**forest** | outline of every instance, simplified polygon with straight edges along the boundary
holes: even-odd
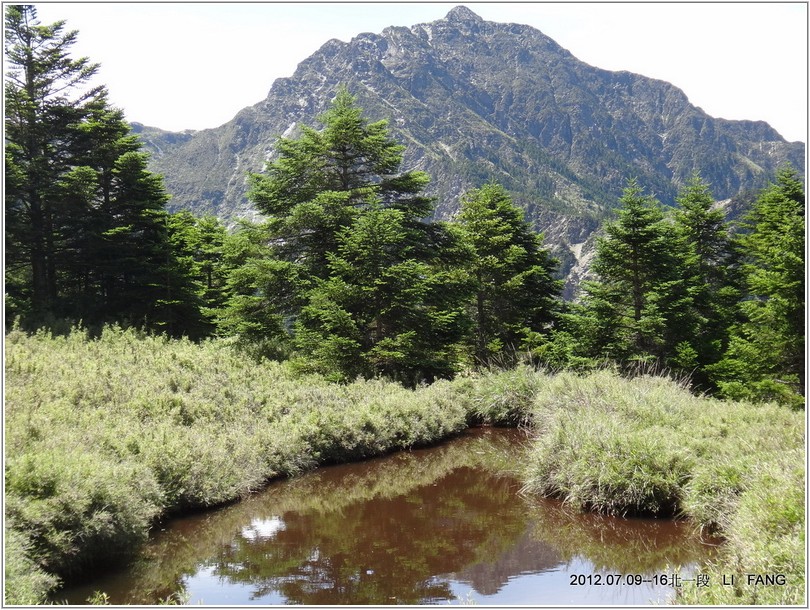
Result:
[[[472,423],[576,425],[587,448],[555,446],[560,435],[541,438],[527,478],[535,493],[565,497],[591,510],[652,514],[673,502],[698,522],[742,539],[756,527],[730,522],[747,507],[746,492],[774,494],[774,485],[799,490],[805,383],[805,198],[803,178],[792,166],[781,169],[739,222],[729,222],[698,173],[682,186],[676,207],[664,207],[632,177],[597,242],[590,274],[575,301],[563,301],[557,262],[502,185],[488,182],[466,193],[454,219],[432,220],[435,201],[424,194],[430,175],[401,167],[404,148],[390,137],[386,121],[367,118],[348,89],[341,88],[317,124],[279,141],[265,171],[249,175],[249,199],[264,219],[228,227],[216,217],[169,211],[170,198],[120,109],[111,106],[105,86],[91,85],[99,65],[69,54],[77,35],[60,23],[41,25],[32,6],[5,7],[5,263],[6,455],[7,603],[38,603],[57,582],[82,566],[109,559],[103,551],[141,541],[156,516],[233,500],[275,476],[290,476],[322,463],[351,460],[436,441]],[[637,417],[628,415],[618,454],[649,455],[653,479],[667,490],[643,498],[620,491],[601,499],[582,494],[599,486],[560,474],[601,449],[584,422],[614,416],[605,393],[635,392],[636,384],[650,384]],[[695,417],[707,404],[732,432],[750,440],[771,478],[710,433],[718,426],[707,422],[696,440],[677,418]],[[780,516],[793,551],[805,516],[800,497]],[[652,452],[640,422],[670,421],[673,432]],[[131,396],[132,358],[140,358],[149,390]],[[84,490],[83,476],[97,484],[86,498],[66,495],[65,480]],[[699,459],[721,445],[730,472]],[[577,425],[561,419],[547,388],[580,419]],[[76,454],[73,430],[84,430],[93,452]],[[730,561],[750,569],[750,560],[735,546]],[[241,466],[222,470],[223,456],[237,452]],[[290,412],[279,406],[292,395],[299,396]],[[708,603],[761,603],[742,597]],[[667,400],[674,411],[652,419]],[[250,430],[239,427],[242,420],[260,421]],[[768,421],[775,432],[755,436]],[[803,562],[785,569],[803,574]],[[70,382],[82,370],[84,385]]]
[[[623,370],[656,370],[690,378],[697,390],[735,399],[774,400],[803,406],[804,370],[804,187],[796,171],[786,166],[760,195],[743,221],[731,227],[698,174],[682,188],[676,208],[666,209],[630,177],[615,218],[604,227],[587,280],[576,303],[562,302],[555,261],[503,187],[491,182],[466,194],[456,217],[448,222],[430,221],[435,202],[422,194],[430,178],[420,171],[401,171],[403,146],[390,139],[385,121],[370,122],[344,88],[321,119],[322,128],[304,127],[299,137],[278,139],[275,156],[263,173],[251,175],[250,201],[266,220],[229,230],[214,217],[197,218],[186,212],[169,213],[161,178],[147,170],[147,158],[121,111],[109,105],[106,88],[87,85],[98,66],[67,55],[75,34],[63,34],[61,28],[32,25],[32,12],[10,7],[6,15],[9,76],[6,94],[6,319],[27,329],[81,326],[98,331],[105,323],[132,326],[178,338],[230,337],[254,357],[290,360],[296,368],[338,381],[383,376],[412,386],[476,367],[509,366],[522,358],[551,369],[588,369],[613,363]]]

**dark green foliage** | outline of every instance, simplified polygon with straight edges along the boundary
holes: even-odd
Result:
[[[268,164],[266,175],[254,175],[251,198],[269,218],[263,226],[254,228],[242,263],[234,269],[228,283],[229,297],[220,319],[220,328],[268,354],[291,339],[302,352],[299,364],[342,380],[383,375],[411,383],[452,374],[456,358],[453,345],[459,338],[463,325],[461,307],[455,300],[454,273],[448,266],[454,235],[443,226],[423,221],[432,212],[432,201],[420,193],[429,180],[423,172],[399,172],[404,147],[389,139],[386,121],[368,122],[346,89],[340,89],[330,109],[321,118],[324,128],[320,132],[305,126],[299,139],[279,139],[277,159]]]
[[[315,368],[338,379],[351,379],[357,376],[371,377],[382,375],[402,381],[408,385],[452,375],[455,362],[453,344],[460,339],[464,319],[461,302],[453,299],[453,278],[451,272],[443,272],[436,256],[424,256],[421,235],[408,227],[407,217],[401,209],[387,208],[369,201],[369,207],[353,224],[338,235],[338,252],[330,256],[330,277],[318,283],[312,291],[298,321],[297,343],[312,361]]]
[[[268,226],[280,259],[302,263],[308,274],[320,278],[328,276],[328,254],[337,251],[337,235],[365,208],[370,197],[376,197],[384,207],[392,207],[403,210],[410,222],[428,215],[432,209],[432,200],[419,194],[429,180],[426,173],[415,171],[398,174],[404,148],[389,138],[387,121],[368,122],[346,89],[341,87],[328,111],[318,119],[325,127],[320,131],[304,126],[298,139],[281,138],[275,143],[279,158],[268,164],[267,173],[251,176],[252,186],[249,196],[258,209],[269,216]]]
[[[696,173],[680,192],[676,202],[680,205],[674,212],[675,229],[686,248],[684,274],[691,300],[688,328],[691,334],[676,346],[676,355],[670,358],[674,365],[683,372],[691,374],[693,383],[703,388],[710,387],[705,368],[719,360],[728,342],[728,331],[735,319],[737,302],[739,298],[738,263],[723,210],[715,206],[709,187]]]
[[[542,236],[535,233],[524,219],[522,211],[514,205],[507,191],[499,184],[488,184],[467,194],[463,200],[458,220],[463,241],[467,248],[467,257],[463,267],[469,275],[473,296],[470,308],[473,321],[472,349],[477,363],[489,364],[496,358],[500,364],[513,363],[520,350],[531,346],[550,326],[562,283],[551,278],[557,263],[542,246]]]
[[[196,217],[186,210],[168,216],[169,238],[175,253],[177,266],[182,268],[184,275],[191,280],[199,307],[202,314],[200,321],[200,334],[211,334],[215,327],[215,321],[226,301],[226,286],[231,269],[226,259],[226,244],[233,238],[229,236],[225,227],[218,219],[212,216]]]
[[[7,281],[11,315],[32,315],[40,319],[53,314],[57,292],[56,268],[62,234],[55,229],[64,224],[64,211],[54,199],[52,190],[59,187],[61,177],[70,167],[69,159],[75,131],[72,127],[84,114],[89,103],[104,97],[104,88],[96,87],[79,94],[75,87],[86,85],[99,67],[85,59],[71,60],[67,52],[76,39],[76,32],[64,33],[64,21],[43,27],[37,20],[34,6],[8,6],[5,11],[5,59],[8,67],[5,84],[5,155],[7,168],[5,208]]]
[[[667,220],[659,203],[653,198],[644,194],[637,183],[631,179],[621,200],[617,220],[605,225],[605,235],[598,240],[592,268],[599,280],[585,283],[585,295],[572,320],[581,344],[578,351],[591,358],[614,360],[620,362],[659,362],[676,352],[676,347],[692,335],[694,321],[690,316],[691,295],[684,277],[686,244]]]
[[[76,37],[75,31],[63,35],[63,21],[46,27],[37,22],[35,8],[28,6],[9,6],[6,12],[6,56],[10,67],[6,88],[6,159],[10,170],[6,184],[7,286],[7,317],[21,316],[26,326],[35,327],[58,320],[82,321],[92,327],[112,320],[176,334],[199,333],[199,305],[189,281],[178,263],[169,237],[165,207],[168,200],[161,178],[146,170],[146,154],[124,120],[123,112],[110,106],[104,86],[81,92],[97,69],[85,59],[73,60],[67,54]]]
[[[745,294],[740,306],[743,321],[732,329],[732,338],[722,361],[711,369],[724,396],[735,398],[782,401],[799,406],[804,405],[805,358],[805,194],[799,175],[790,166],[778,172],[776,181],[762,192],[745,220],[738,242],[744,257],[743,267]]]
[[[218,334],[236,337],[240,346],[257,357],[282,358],[289,354],[290,340],[289,332],[293,318],[301,308],[306,283],[300,265],[279,259],[267,244],[269,240],[267,225],[245,223],[223,242],[223,262],[227,277],[223,293],[224,303],[216,318]]]

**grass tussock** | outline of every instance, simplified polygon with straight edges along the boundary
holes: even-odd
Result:
[[[535,397],[533,418],[537,435],[526,473],[526,491],[561,498],[573,506],[615,515],[676,515],[690,517],[697,526],[719,534],[727,540],[722,554],[710,570],[717,586],[683,589],[681,602],[694,603],[775,604],[804,602],[804,416],[782,406],[719,401],[694,396],[676,382],[662,378],[644,377],[627,380],[604,370],[583,377],[567,373],[548,378]],[[722,574],[785,574],[787,586],[750,587],[739,578],[737,587],[722,587]]]

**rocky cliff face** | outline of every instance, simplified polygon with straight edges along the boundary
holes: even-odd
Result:
[[[685,94],[671,84],[627,72],[608,72],[583,63],[538,30],[524,25],[487,22],[465,7],[455,7],[444,19],[411,27],[387,27],[381,34],[363,33],[346,43],[332,39],[299,65],[293,77],[276,79],[265,101],[240,111],[232,121],[216,129],[175,135],[145,127],[154,170],[164,174],[174,206],[231,218],[255,214],[245,196],[245,173],[261,171],[266,160],[272,158],[277,137],[294,135],[299,124],[317,125],[316,116],[326,109],[340,83],[348,86],[370,119],[389,118],[392,135],[407,147],[404,168],[420,168],[430,173],[439,217],[451,217],[463,192],[494,178],[509,189],[563,261],[565,274],[584,272],[593,233],[621,193],[626,179],[632,176],[664,203],[673,203],[679,185],[697,169],[711,184],[716,199],[729,199],[764,184],[784,161],[804,171],[804,143],[788,143],[765,122],[716,120],[690,104]]]

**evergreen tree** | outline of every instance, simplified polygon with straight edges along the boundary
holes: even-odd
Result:
[[[191,279],[195,293],[200,302],[200,307],[203,318],[202,323],[208,335],[214,331],[216,318],[220,313],[226,302],[226,286],[230,269],[226,261],[226,244],[230,239],[225,226],[215,216],[206,216],[199,218],[184,210],[168,216],[169,236],[178,266],[182,267],[185,275]]]
[[[176,335],[189,334],[199,337],[203,332],[199,301],[192,280],[177,260],[176,251],[170,239],[168,215],[164,207],[169,198],[163,187],[162,178],[146,170],[146,154],[138,152],[127,152],[117,158],[113,171],[113,193],[110,211],[103,216],[108,225],[101,235],[105,242],[107,256],[102,259],[106,267],[102,272],[102,294],[105,299],[105,316],[109,319],[126,321]]]
[[[581,343],[580,355],[623,362],[649,362],[666,363],[665,359],[676,354],[678,346],[692,334],[694,321],[690,317],[691,298],[684,275],[686,245],[666,219],[659,202],[644,193],[635,180],[630,180],[623,194],[617,220],[605,224],[605,235],[597,240],[596,252],[592,268],[598,279],[584,284],[584,298],[573,319],[575,331]]]
[[[71,60],[67,53],[77,33],[62,34],[64,22],[44,27],[37,22],[33,6],[9,6],[6,12],[6,55],[11,67],[6,85],[6,158],[11,170],[6,184],[7,256],[12,263],[7,278],[7,314],[24,316],[29,326],[60,318],[92,325],[113,321],[142,325],[176,334],[188,332],[199,322],[198,303],[189,279],[178,264],[169,236],[165,205],[168,200],[161,178],[146,170],[146,158],[120,111],[110,106],[104,86],[78,94],[97,69],[85,59]]]
[[[14,310],[7,313],[27,315],[42,320],[54,313],[58,291],[56,272],[61,246],[54,226],[61,225],[65,210],[59,206],[53,191],[70,167],[70,148],[75,134],[73,126],[82,118],[88,105],[105,94],[103,86],[82,90],[99,68],[86,58],[70,59],[68,52],[78,36],[75,31],[65,33],[63,20],[46,27],[38,22],[35,6],[8,5],[5,12],[5,57],[8,68],[5,85],[6,185],[6,237],[7,293]]]
[[[403,211],[409,224],[416,228],[418,220],[428,215],[432,209],[432,200],[420,194],[429,180],[426,174],[416,171],[399,173],[404,146],[395,143],[388,135],[387,120],[368,123],[355,101],[345,88],[341,87],[329,109],[319,119],[325,127],[320,131],[304,126],[298,139],[280,138],[276,145],[278,159],[268,164],[266,174],[253,174],[250,197],[257,208],[268,216],[270,232],[280,259],[303,264],[308,275],[324,279],[328,273],[328,253],[337,252],[337,233],[351,224],[371,196],[384,207],[393,207]]]
[[[775,400],[804,406],[805,360],[805,191],[799,176],[791,166],[779,170],[776,181],[762,192],[745,220],[739,242],[744,258],[743,270],[745,294],[740,306],[744,321],[732,329],[732,337],[724,358],[710,369],[724,396],[740,399]]]
[[[502,363],[514,361],[517,352],[538,340],[538,334],[547,330],[553,319],[555,305],[562,283],[552,278],[556,262],[542,246],[542,238],[533,231],[502,185],[488,184],[467,194],[462,201],[458,222],[462,230],[462,237],[468,248],[468,257],[465,266],[469,274],[474,295],[471,307],[471,317],[474,321],[473,352],[478,363],[489,363],[496,357]]]
[[[289,353],[291,346],[290,333],[294,319],[304,302],[306,279],[302,275],[302,266],[292,262],[280,260],[268,244],[268,225],[243,222],[239,230],[226,238],[223,244],[223,264],[226,280],[223,292],[224,304],[215,317],[218,334],[236,337],[239,346],[256,358],[266,357],[283,360]]]
[[[344,231],[361,220],[370,209],[398,211],[408,251],[417,259],[425,261],[434,256],[446,234],[435,225],[421,220],[432,211],[432,200],[420,193],[429,180],[423,172],[400,172],[403,148],[389,137],[386,121],[369,122],[346,89],[341,88],[327,111],[320,118],[324,128],[320,131],[304,126],[298,139],[281,138],[277,144],[278,157],[268,164],[266,173],[251,176],[252,186],[249,197],[268,218],[262,230],[267,239],[261,244],[256,244],[229,286],[229,297],[220,319],[220,328],[239,332],[242,338],[252,343],[278,346],[284,343],[303,305],[314,302],[310,290],[322,291],[334,272],[332,260],[345,240]],[[311,315],[301,328],[313,330],[314,319]]]
[[[357,376],[373,377],[382,375],[412,385],[422,381],[451,375],[456,361],[455,344],[461,337],[464,317],[461,302],[453,300],[453,273],[443,272],[436,257],[424,258],[401,209],[383,207],[379,202],[369,201],[367,210],[356,218],[355,222],[338,234],[338,252],[329,256],[329,278],[320,281],[312,291],[298,321],[297,342],[317,370],[340,380],[349,380]]]
[[[694,383],[705,387],[708,382],[705,367],[719,360],[728,342],[728,330],[734,322],[739,295],[736,258],[729,231],[722,209],[716,207],[708,185],[696,173],[680,192],[676,200],[679,206],[674,213],[675,228],[686,247],[685,255],[684,278],[691,296],[690,335],[676,348],[678,352],[672,361],[684,371],[692,373]]]

